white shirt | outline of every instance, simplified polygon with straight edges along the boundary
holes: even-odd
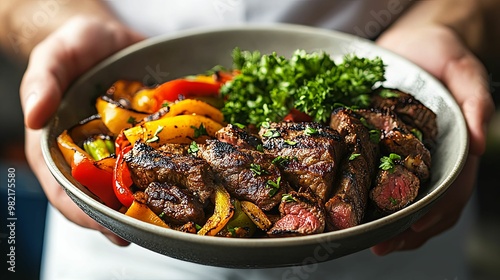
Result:
[[[464,230],[470,222],[470,213],[464,216],[461,223],[454,230],[433,239],[417,251],[393,254],[386,257],[376,257],[367,250],[335,260],[308,267],[240,270],[204,266],[174,259],[155,253],[133,244],[128,247],[122,248],[114,245],[98,232],[81,228],[67,221],[58,211],[49,206],[42,269],[42,279],[52,280],[63,279],[218,279],[387,279],[467,279],[464,265],[463,246],[457,246],[463,238]],[[141,33],[151,36],[192,28],[250,23],[280,22],[310,25],[342,31],[373,39],[402,14],[411,0],[346,0],[342,1],[324,0],[181,0],[177,1],[167,0],[108,0],[109,7],[126,23]]]

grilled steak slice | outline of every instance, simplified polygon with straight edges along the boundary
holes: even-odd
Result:
[[[398,154],[403,157],[411,156],[412,157],[420,156],[422,160],[427,166],[431,167],[431,156],[429,150],[424,146],[422,142],[417,139],[414,135],[410,133],[406,133],[403,131],[395,129],[384,135],[381,141],[382,149],[385,153],[394,153]]]
[[[375,182],[375,187],[371,190],[370,195],[371,200],[373,201],[377,208],[386,213],[391,213],[401,209],[410,204],[417,196],[420,184],[418,177],[401,165],[395,165],[394,170],[393,171],[387,170],[379,170]]]
[[[347,156],[354,154],[360,154],[360,157],[365,159],[367,166],[372,173],[375,171],[379,155],[379,148],[377,142],[371,139],[370,131],[366,125],[366,121],[363,120],[363,116],[358,114],[358,113],[346,108],[339,108],[332,113],[330,124],[330,128],[337,130],[343,138],[348,151]]]
[[[279,207],[281,217],[268,232],[268,235],[276,237],[289,236],[297,236],[321,233],[325,230],[325,217],[324,208],[318,197],[313,194],[306,192],[299,192],[292,191],[284,197]]]
[[[436,117],[435,113],[424,105],[413,96],[410,94],[394,89],[380,88],[372,96],[371,107],[380,108],[388,108],[395,112],[401,119],[405,123],[410,127],[410,130],[414,128],[418,129],[422,134],[424,143],[430,150],[434,147],[436,143],[438,132]],[[390,96],[386,96],[388,92]]]
[[[289,188],[288,184],[281,176],[281,172],[276,166],[271,163],[272,159],[263,153],[253,150],[242,149],[227,143],[216,140],[207,140],[207,145],[199,145],[199,156],[209,163],[212,168],[216,173],[217,178],[225,187],[231,195],[238,199],[251,201],[265,211],[269,211],[280,203],[282,194],[287,192]]]
[[[133,181],[140,189],[145,189],[151,182],[166,182],[170,184],[185,188],[192,194],[199,199],[202,204],[206,205],[214,190],[214,175],[209,165],[204,160],[195,158],[191,156],[175,155],[157,150],[143,143],[137,142],[130,152],[126,154],[124,158],[130,170]]]
[[[205,218],[203,206],[200,201],[185,189],[165,183],[152,182],[144,191],[147,197],[147,204],[154,213],[161,215],[164,220],[170,223],[177,224],[184,224],[188,222],[194,222],[198,224],[203,224]]]
[[[338,132],[326,126],[316,123],[303,123],[282,122],[280,123],[272,123],[267,126],[262,126],[259,133],[262,139],[264,151],[275,158],[275,162],[279,165],[287,180],[295,190],[305,187],[311,189],[313,193],[317,195],[323,203],[325,202],[331,191],[340,160],[344,152],[344,147],[340,136]]]
[[[262,141],[256,136],[250,133],[245,130],[231,124],[230,124],[215,133],[216,138],[221,141],[228,143],[241,148],[248,149],[256,149],[260,145],[262,145]]]
[[[189,146],[188,145],[180,144],[167,143],[167,144],[162,145],[156,149],[162,152],[162,153],[169,156],[178,155],[182,155],[187,156],[188,154],[188,150]]]
[[[349,152],[343,161],[342,168],[332,196],[325,204],[327,219],[327,230],[332,230],[345,229],[360,224],[363,219],[368,199],[368,195],[372,180],[375,174],[375,166],[378,155],[378,145],[370,140],[370,133],[358,116],[349,109],[338,109],[332,114],[331,121],[332,128],[337,129],[344,138]]]
[[[355,112],[362,116],[366,121],[368,125],[381,130],[381,135],[380,146],[383,154],[387,154],[394,153],[399,155],[403,158],[405,158],[405,165],[408,169],[416,174],[419,178],[421,182],[426,182],[429,178],[431,162],[431,156],[430,152],[425,146],[414,134],[409,131],[407,126],[390,110],[359,110]]]

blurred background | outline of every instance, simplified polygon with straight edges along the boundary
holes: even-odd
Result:
[[[2,99],[0,103],[0,123],[2,131],[0,139],[0,165],[1,179],[0,188],[2,223],[5,223],[7,215],[7,176],[9,168],[15,168],[16,182],[16,275],[10,274],[8,279],[38,279],[43,248],[45,217],[47,201],[39,184],[27,165],[24,153],[24,131],[23,118],[19,98],[19,86],[24,68],[0,54],[0,90]],[[460,246],[465,246],[466,250],[469,269],[472,274],[470,279],[500,279],[500,223],[500,189],[498,185],[500,165],[497,161],[500,156],[500,103],[500,71],[495,71],[491,67],[489,74],[491,89],[497,108],[497,112],[492,122],[488,140],[487,151],[482,160],[476,197],[477,201],[477,216],[473,225],[467,232],[467,237]],[[0,238],[2,264],[1,279],[6,279],[7,238],[9,234],[6,227],[2,226]]]

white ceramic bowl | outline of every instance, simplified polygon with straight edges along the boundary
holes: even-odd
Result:
[[[67,92],[55,117],[44,130],[42,141],[42,150],[50,171],[78,206],[94,219],[123,238],[146,248],[171,257],[203,264],[228,267],[274,267],[326,261],[368,248],[403,231],[424,214],[431,206],[448,188],[463,167],[468,147],[467,130],[461,111],[448,91],[432,76],[406,60],[363,39],[342,33],[294,25],[261,25],[218,29],[206,29],[153,38],[134,45],[106,59],[78,79]],[[422,188],[415,202],[406,208],[388,216],[348,229],[308,236],[266,239],[242,239],[199,236],[162,228],[131,218],[111,209],[96,201],[91,193],[71,176],[70,168],[65,162],[57,147],[56,137],[65,129],[96,112],[94,106],[95,98],[118,79],[135,79],[150,83],[156,83],[186,75],[201,73],[217,65],[231,66],[231,52],[236,46],[244,50],[258,50],[264,53],[276,52],[281,55],[289,56],[297,49],[312,51],[323,50],[338,58],[347,53],[368,57],[380,56],[387,65],[387,86],[395,87],[413,94],[437,114],[439,134],[437,146],[433,154],[432,178],[429,186]]]

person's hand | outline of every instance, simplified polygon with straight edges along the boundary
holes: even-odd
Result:
[[[43,127],[58,107],[64,92],[73,80],[96,63],[113,53],[129,45],[142,39],[142,37],[116,21],[110,20],[106,21],[85,17],[76,17],[71,19],[34,48],[30,56],[29,63],[21,84],[20,92],[26,127],[26,155],[28,162],[39,181],[50,203],[66,217],[75,223],[84,227],[101,231],[105,236],[118,245],[125,245],[129,244],[100,225],[84,213],[67,195],[51,174],[42,157],[40,145],[40,133],[39,129]]]
[[[407,58],[423,68],[443,82],[451,92],[461,108],[467,123],[470,140],[469,154],[463,170],[444,196],[433,206],[431,210],[404,232],[393,238],[372,247],[372,251],[378,255],[385,255],[393,251],[414,249],[419,247],[431,238],[452,227],[458,220],[473,191],[476,178],[480,155],[484,152],[487,124],[494,111],[494,106],[489,90],[486,70],[478,59],[467,49],[459,38],[452,30],[442,26],[429,25],[422,27],[416,27],[411,30],[402,29],[388,32],[379,38],[378,44]]]

